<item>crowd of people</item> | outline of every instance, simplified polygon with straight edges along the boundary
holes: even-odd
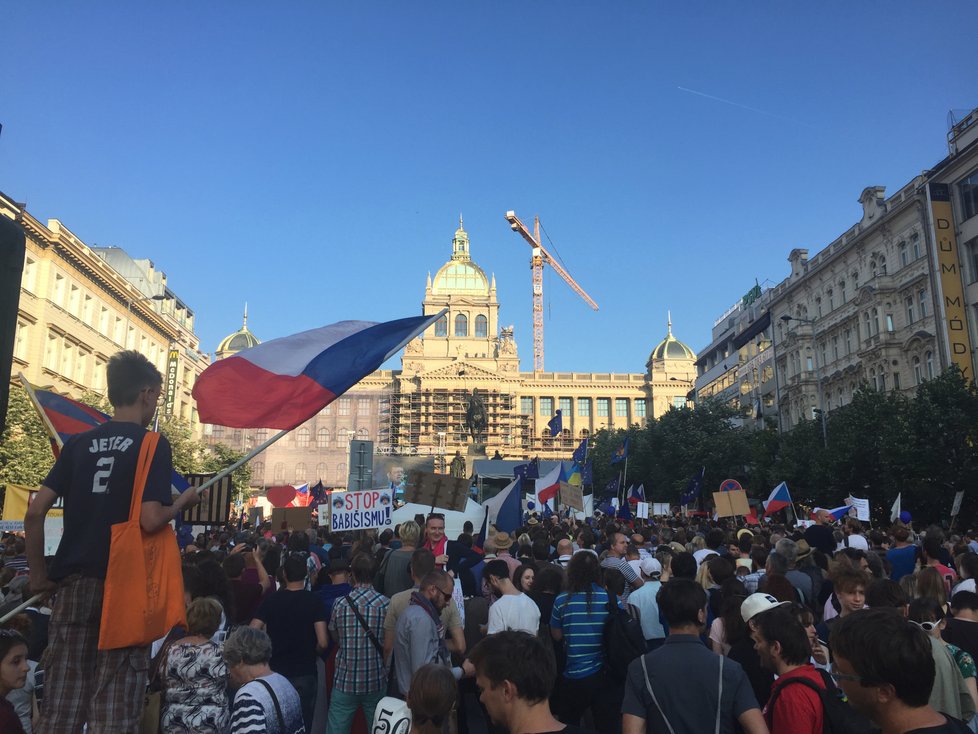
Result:
[[[137,449],[159,398],[163,378],[138,352],[122,352],[108,362],[108,389],[114,420],[69,440],[27,512],[25,537],[4,534],[0,575],[0,635],[0,734],[177,732],[255,734],[382,732],[524,734],[610,734],[732,732],[787,734],[881,731],[885,734],[940,734],[976,730],[978,630],[978,536],[901,523],[869,531],[853,518],[838,524],[824,511],[808,527],[756,526],[676,516],[624,522],[603,515],[586,519],[526,516],[523,526],[476,539],[469,524],[451,540],[442,514],[419,516],[390,529],[337,533],[324,528],[225,527],[203,532],[181,550],[185,620],[149,646],[98,647],[111,526],[135,512],[144,531],[152,534],[199,499],[194,491],[170,498],[171,451],[164,439],[145,465],[148,475],[140,506],[132,502]],[[44,558],[43,518],[58,499],[64,499],[64,535],[54,558]],[[36,592],[45,600],[9,616]]]
[[[495,532],[478,548],[469,528],[454,540],[446,539],[444,517],[436,513],[387,530],[337,534],[324,529],[221,528],[199,536],[182,553],[188,622],[151,646],[148,689],[161,692],[160,732],[312,732],[317,702],[328,734],[368,731],[380,712],[399,717],[417,731],[562,732],[758,732],[818,734],[839,705],[858,722],[889,732],[975,732],[978,691],[974,658],[978,653],[978,537],[904,525],[866,532],[854,519],[837,525],[824,514],[808,529],[768,525],[753,529],[680,517],[647,521],[530,519],[515,533]],[[66,703],[43,696],[50,609],[43,604],[16,615],[0,630],[0,732],[33,732],[40,713]],[[22,537],[5,536],[0,613],[17,605],[30,591]],[[615,609],[628,611],[645,644],[625,669],[614,669],[609,658],[607,624]],[[325,686],[316,663],[326,662]]]

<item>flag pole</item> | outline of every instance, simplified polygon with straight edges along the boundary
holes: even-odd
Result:
[[[52,440],[56,442],[59,450],[63,447],[63,442],[37,398],[32,386],[22,372],[18,372],[18,377],[28,396],[33,406],[39,415]]]
[[[625,486],[627,483],[627,473],[628,457],[626,453],[624,468],[624,471],[622,484],[623,498],[623,504],[627,501],[627,497],[623,494],[627,492]]]

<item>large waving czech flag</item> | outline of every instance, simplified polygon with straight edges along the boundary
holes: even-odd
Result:
[[[236,428],[270,428],[290,430],[300,425],[381,365],[441,316],[444,311],[433,315],[401,319],[382,323],[346,321],[266,342],[216,362],[202,372],[193,389],[201,422]]]

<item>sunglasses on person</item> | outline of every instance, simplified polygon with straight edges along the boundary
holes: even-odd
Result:
[[[912,621],[912,623],[927,632],[931,632],[940,626],[940,621],[930,621],[922,622]]]

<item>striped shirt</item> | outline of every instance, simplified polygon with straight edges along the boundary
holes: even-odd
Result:
[[[609,594],[596,584],[592,584],[591,603],[587,604],[587,594],[583,592],[563,592],[558,595],[554,603],[550,623],[551,629],[561,629],[567,645],[567,663],[563,675],[568,678],[576,679],[588,677],[600,671],[605,661],[603,638],[604,624],[608,615],[607,604],[609,600]]]
[[[303,722],[299,696],[287,679],[276,673],[245,683],[236,693],[231,711],[230,731],[236,734],[304,734],[305,730]],[[281,721],[278,714],[280,710],[282,715]]]
[[[345,694],[367,694],[384,690],[387,682],[387,673],[381,656],[351,606],[353,604],[380,644],[383,645],[385,619],[390,602],[388,598],[377,592],[370,585],[355,587],[347,596],[335,602],[328,628],[335,632],[339,646],[336,661],[335,686]]]

